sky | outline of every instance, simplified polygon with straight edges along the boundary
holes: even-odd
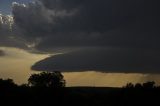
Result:
[[[31,0],[0,0],[0,13],[7,14],[12,14],[11,10],[12,12],[12,2],[17,2],[26,4],[27,3],[33,1]]]
[[[0,65],[5,66],[3,64],[12,66],[12,69],[3,67],[0,71],[2,77],[17,76],[13,78],[19,83],[23,83],[31,73],[45,71],[59,71],[63,72],[68,83],[68,86],[122,86],[128,82],[142,82],[150,80],[154,80],[158,83],[159,79],[160,69],[159,65],[160,63],[160,29],[160,15],[159,11],[160,9],[159,5],[160,1],[156,0],[152,1],[148,0],[89,0],[68,0],[70,1],[62,0],[33,0],[9,0],[0,0],[0,59],[5,60],[0,63]],[[17,66],[16,62],[22,59],[23,60],[28,59],[29,61],[24,61],[22,66]],[[16,56],[13,60],[12,56]],[[22,53],[17,51],[24,51]]]

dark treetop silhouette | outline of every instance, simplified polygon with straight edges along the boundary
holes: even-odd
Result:
[[[64,78],[62,74],[59,72],[43,72],[39,74],[35,74],[31,75],[29,79],[28,80],[28,84],[29,86],[40,87],[55,87],[53,88],[65,87],[65,80],[62,78]]]

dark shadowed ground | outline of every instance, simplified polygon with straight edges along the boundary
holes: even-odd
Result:
[[[160,94],[160,86],[158,86],[152,81],[153,82],[148,82],[141,84],[139,83],[135,84],[129,83],[125,86],[121,88],[101,87],[65,87],[66,82],[63,78],[63,75],[59,72],[41,72],[43,73],[35,74],[31,75],[28,80],[28,84],[19,85],[15,84],[13,80],[12,79],[8,79],[6,80],[0,79],[0,106],[13,106],[11,105],[18,106],[62,106],[60,105],[69,106],[132,106],[143,105],[160,106],[160,100],[159,102]]]
[[[159,97],[160,99],[160,88],[112,88],[102,87],[104,88],[98,87],[71,87],[55,89],[53,88],[33,88],[21,86],[22,87],[15,87],[11,86],[13,87],[4,88],[0,88],[0,105],[3,106],[10,105],[10,106],[14,105],[29,106],[33,105],[34,106],[41,106],[39,105],[46,106],[57,106],[61,105],[78,106],[126,106],[135,105],[133,106],[140,105],[144,105],[159,106],[160,104]]]

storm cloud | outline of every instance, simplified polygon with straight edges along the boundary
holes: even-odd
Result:
[[[81,0],[36,0],[35,2],[31,2],[27,4],[20,4],[15,2],[12,4],[13,24],[11,25],[12,21],[8,23],[10,29],[10,25],[12,26],[12,30],[6,29],[5,24],[2,24],[1,18],[0,25],[5,27],[0,30],[0,37],[4,39],[1,45],[2,45],[6,42],[11,45],[15,44],[15,47],[23,47],[23,45],[38,51],[39,52],[47,52],[52,53],[58,50],[68,50],[63,53],[58,55],[47,58],[33,65],[32,70],[65,71],[83,71],[92,70],[104,72],[124,72],[128,73],[132,72],[137,73],[158,73],[160,60],[160,29],[160,9],[159,5],[160,1],[158,0],[151,1],[151,0]],[[6,40],[11,40],[16,42],[11,43]]]
[[[160,45],[159,40],[160,39],[159,35],[160,33],[159,28],[160,20],[159,22],[160,16],[159,12],[160,8],[158,5],[160,1],[156,0],[152,1],[148,0],[99,0],[101,1],[93,0],[71,0],[67,1],[63,0],[39,0],[33,3],[29,3],[28,5],[22,5],[17,3],[13,3],[13,13],[15,24],[20,27],[23,31],[26,38],[32,41],[37,43],[36,48],[40,50],[50,50],[56,48],[64,48],[93,47],[97,46],[112,47],[145,48],[150,48],[159,49]]]
[[[8,15],[0,14],[0,46],[3,47],[15,47],[27,49],[27,47],[23,41],[18,38],[21,38],[17,36],[18,33],[16,32],[19,32],[16,27],[14,23],[13,17],[10,15]]]
[[[144,50],[140,49],[133,50],[135,49],[117,48],[109,48],[107,49],[101,48],[95,49],[85,49],[74,52],[70,52],[53,56],[49,57],[34,64],[32,67],[33,70],[44,71],[56,71],[69,72],[80,71],[78,72],[87,71],[94,71],[119,73],[159,73],[160,67],[159,68],[160,55],[160,51],[154,51],[150,52],[149,50],[143,49]]]

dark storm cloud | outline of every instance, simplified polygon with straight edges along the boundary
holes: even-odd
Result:
[[[55,56],[46,59],[36,63],[31,69],[38,70],[46,70],[53,71],[51,70],[64,71],[78,71],[93,70],[105,72],[125,72],[154,73],[158,73],[160,60],[160,29],[160,11],[159,13],[160,8],[158,4],[160,4],[160,0],[97,0],[55,0],[37,0],[36,2],[26,5],[15,3],[13,3],[13,14],[15,26],[18,27],[19,31],[24,39],[29,42],[33,42],[35,49],[42,51],[50,51],[59,49],[74,48],[75,50],[74,52],[70,52]],[[81,48],[89,48],[86,50]],[[82,50],[77,51],[78,49]],[[105,49],[110,48],[112,49]]]
[[[74,52],[70,52],[53,56],[49,57],[34,64],[32,67],[33,70],[44,71],[44,70],[49,71],[56,71],[69,72],[80,71],[78,72],[85,71],[91,71],[110,72],[114,72],[137,73],[159,73],[160,67],[159,68],[160,55],[160,51],[150,51],[146,49],[136,49],[116,48],[115,49],[111,48],[106,49],[103,48],[99,49],[101,48],[94,49],[87,49],[81,50]]]
[[[12,16],[8,15],[6,15],[0,14],[0,46],[5,46],[9,47],[7,46],[14,47],[19,47],[24,48],[25,47],[24,44],[16,39],[15,38],[15,33],[14,33],[12,27],[13,29],[13,24],[14,24]]]
[[[46,50],[54,48],[75,47],[98,46],[113,47],[111,46],[118,47],[129,47],[150,48],[154,48],[159,49],[160,43],[159,44],[160,35],[159,27],[160,21],[159,22],[160,16],[159,12],[160,8],[158,5],[159,1],[157,0],[152,1],[148,0],[98,0],[100,1],[94,0],[68,0],[70,1],[62,0],[39,0],[39,2],[31,3],[25,6],[24,5],[16,4],[13,5],[13,12],[15,23],[22,29],[25,34],[26,39],[33,40],[33,41],[39,39],[39,41],[36,48],[42,50]]]

